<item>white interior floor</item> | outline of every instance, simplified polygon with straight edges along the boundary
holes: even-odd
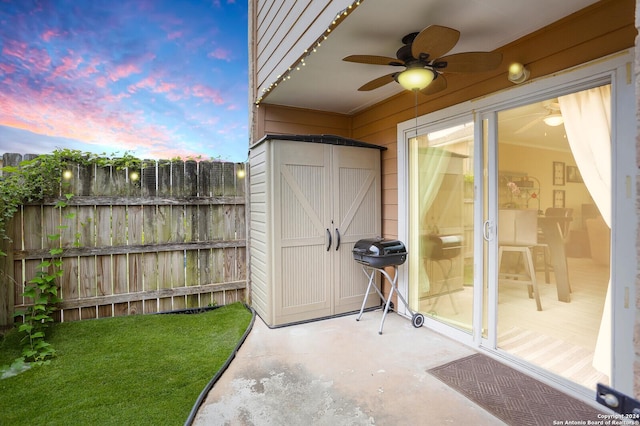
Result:
[[[571,290],[571,303],[559,302],[552,272],[550,283],[545,283],[543,271],[537,273],[543,311],[537,311],[534,299],[528,298],[526,286],[506,283],[499,285],[498,316],[498,347],[514,355],[584,386],[595,389],[596,383],[608,383],[608,378],[596,370],[592,364],[609,278],[609,267],[595,263],[589,258],[567,258]],[[460,291],[442,296],[433,310],[435,298],[420,300],[420,311],[460,327],[471,324],[473,287],[466,286]]]

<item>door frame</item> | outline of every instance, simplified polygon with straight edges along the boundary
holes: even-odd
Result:
[[[462,118],[474,117],[476,140],[474,144],[475,159],[474,218],[475,222],[474,243],[474,323],[471,335],[431,318],[425,318],[425,326],[530,372],[546,382],[555,384],[586,397],[593,398],[593,391],[529,364],[521,364],[512,356],[496,349],[495,333],[496,319],[495,309],[489,309],[489,339],[482,338],[483,276],[493,277],[497,277],[497,251],[495,223],[497,212],[497,164],[495,119],[498,111],[591,87],[601,82],[612,83],[612,190],[611,273],[612,343],[612,386],[624,393],[633,394],[633,376],[627,373],[633,370],[634,351],[633,332],[635,321],[635,277],[637,262],[635,241],[638,219],[636,207],[636,157],[635,80],[633,72],[634,52],[630,49],[624,51],[474,100],[399,123],[397,127],[398,167],[398,239],[408,241],[409,228],[408,205],[408,140],[414,136],[459,123]],[[483,144],[482,125],[484,119],[488,119],[488,150],[490,169],[485,175],[482,165]],[[403,295],[408,295],[408,266],[403,264],[398,286]],[[493,283],[488,294],[490,306],[496,306],[497,286]],[[488,219],[486,223],[482,210],[485,197],[488,197]],[[488,243],[488,258],[486,263],[482,261],[485,236]],[[488,194],[484,194],[484,178],[488,179]],[[400,309],[399,313],[409,316],[406,310]],[[632,252],[633,256],[617,255]]]

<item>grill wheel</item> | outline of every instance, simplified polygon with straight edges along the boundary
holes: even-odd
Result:
[[[414,313],[412,317],[412,325],[416,328],[421,328],[424,323],[424,317],[422,314],[418,313]]]

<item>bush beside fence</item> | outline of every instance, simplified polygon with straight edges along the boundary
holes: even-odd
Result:
[[[39,263],[51,257],[49,250],[55,245],[63,248],[63,276],[59,281],[61,302],[57,320],[63,321],[165,311],[231,303],[245,298],[246,278],[245,167],[242,163],[181,161],[161,162],[145,161],[145,168],[119,170],[109,167],[75,165],[69,169],[72,177],[65,179],[59,195],[74,194],[62,211],[54,206],[59,199],[47,199],[36,204],[23,205],[6,230],[12,241],[0,242],[0,249],[8,255],[0,258],[0,325],[12,324],[13,311],[31,303],[22,297],[23,286],[35,276]],[[3,154],[3,166],[18,165],[23,158],[17,154]],[[60,241],[50,241],[46,235],[61,234]]]

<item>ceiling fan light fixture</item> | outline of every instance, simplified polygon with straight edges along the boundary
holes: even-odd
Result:
[[[549,126],[555,127],[560,125],[564,123],[564,121],[563,116],[559,113],[553,113],[543,118],[544,123]]]
[[[432,70],[425,68],[418,67],[414,68],[409,68],[398,75],[397,80],[400,85],[407,90],[415,91],[419,91],[425,88],[434,80],[435,76],[434,72]]]
[[[524,82],[530,77],[530,72],[523,64],[515,62],[517,63],[513,63],[509,66],[508,75],[508,80],[515,84],[519,84]]]

